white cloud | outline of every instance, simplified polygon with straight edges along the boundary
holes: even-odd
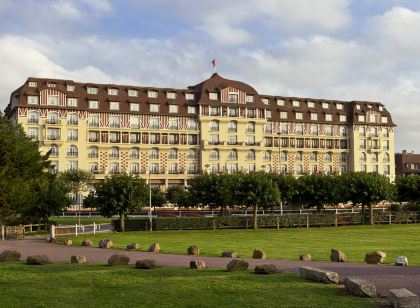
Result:
[[[112,11],[112,7],[108,0],[82,0],[83,4],[84,3],[93,9],[98,12],[107,13],[111,11]]]
[[[49,14],[53,14],[62,18],[67,19],[79,20],[83,17],[83,13],[75,6],[74,2],[69,1],[65,0],[57,0],[51,3],[51,8],[52,12],[47,8],[49,12]]]

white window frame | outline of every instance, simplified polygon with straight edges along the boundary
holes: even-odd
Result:
[[[133,89],[129,89],[128,92],[128,96],[133,97],[137,97],[138,95],[138,90]]]
[[[89,109],[98,109],[99,107],[99,101],[95,100],[90,100],[88,101],[89,107]]]
[[[287,119],[288,117],[288,113],[285,111],[280,111],[280,119]]]
[[[60,101],[59,95],[48,95],[47,98],[47,105],[50,106],[59,106],[59,99]],[[55,103],[52,103],[53,102]]]
[[[119,110],[119,104],[120,106],[119,102],[115,101],[111,101],[110,104],[110,110]]]
[[[318,114],[316,113],[310,113],[311,120],[314,121],[318,120]]]
[[[149,112],[159,112],[160,108],[160,105],[158,104],[149,104]]]
[[[87,94],[98,94],[98,88],[94,87],[87,87]]]
[[[178,113],[179,111],[179,106],[174,104],[170,104],[169,107],[169,113]]]
[[[28,87],[37,87],[37,82],[35,81],[29,81],[28,83]]]
[[[212,100],[218,100],[218,93],[216,92],[209,92],[209,99]]]
[[[325,121],[331,122],[332,120],[332,114],[325,114]]]
[[[112,95],[114,96],[118,95],[119,91],[119,89],[115,88],[108,88],[108,95]]]
[[[339,115],[339,121],[342,122],[346,122],[347,120],[347,116],[345,115]]]
[[[167,96],[166,94],[167,99],[176,99],[177,93],[175,92],[167,92]]]
[[[197,112],[197,107],[195,106],[188,106],[187,109],[188,114],[196,114]]]
[[[295,115],[296,120],[303,120],[303,113],[301,112],[296,112]]]
[[[188,100],[194,100],[195,98],[194,94],[192,93],[186,93],[185,95],[185,99]]]
[[[292,102],[292,106],[295,107],[300,107],[300,101],[296,100],[293,100]]]
[[[27,100],[27,104],[30,105],[39,105],[39,96],[28,96]]]
[[[69,97],[67,99],[67,106],[70,107],[77,107],[78,105],[78,100],[77,98]]]
[[[130,111],[136,111],[136,112],[140,111],[140,104],[138,103],[130,103]]]
[[[148,90],[147,93],[148,98],[157,98],[158,96],[158,92],[154,90]]]
[[[253,103],[254,101],[254,96],[252,95],[246,95],[246,102],[249,103]]]

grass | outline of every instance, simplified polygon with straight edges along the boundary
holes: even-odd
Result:
[[[282,273],[268,276],[256,275],[250,272],[242,272],[228,273],[219,269],[194,270],[174,268],[161,268],[154,270],[135,270],[132,266],[112,267],[101,265],[52,264],[44,266],[29,266],[22,263],[2,263],[0,267],[0,302],[3,307],[115,307],[121,306],[136,307],[375,307],[374,301],[345,295],[343,286],[327,285],[306,281],[291,273]]]
[[[231,250],[237,251],[242,258],[250,258],[254,249],[260,249],[266,252],[268,258],[296,260],[299,254],[307,253],[311,254],[313,260],[329,260],[330,249],[335,248],[344,251],[349,262],[364,262],[364,257],[367,252],[379,250],[387,253],[386,263],[393,263],[398,255],[406,255],[411,265],[420,265],[420,244],[418,240],[420,232],[420,223],[411,225],[389,225],[312,228],[308,229],[302,228],[246,230],[172,231],[149,232],[145,231],[80,236],[72,238],[74,245],[80,245],[83,240],[88,238],[97,243],[102,238],[111,238],[116,248],[124,249],[128,243],[135,242],[139,243],[142,250],[146,250],[151,243],[160,242],[162,253],[185,254],[188,246],[194,244],[200,246],[200,254],[208,256],[220,256],[222,251]]]
[[[80,219],[81,224],[93,224],[93,222],[100,224],[101,223],[110,223],[112,219],[110,218],[106,218],[101,216],[99,217],[87,217],[81,216]],[[78,224],[79,222],[79,218],[77,217],[51,217],[50,220],[55,222],[58,224],[67,225],[71,225]]]

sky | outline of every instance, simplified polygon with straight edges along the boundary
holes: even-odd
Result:
[[[386,105],[397,125],[395,132],[396,151],[411,150],[420,153],[420,73],[420,0],[184,0],[0,0],[0,110],[5,109],[12,91],[22,85],[29,76],[71,79],[82,82],[131,84],[145,86],[186,88],[208,78],[212,73],[211,59],[216,58],[218,73],[226,78],[239,80],[251,85],[260,93],[272,95],[295,96],[344,100],[380,101]]]

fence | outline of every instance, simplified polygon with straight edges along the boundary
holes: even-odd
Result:
[[[2,225],[1,228],[1,238],[2,240],[9,239],[23,239],[26,233],[30,233],[34,232],[35,229],[36,231],[43,230],[47,230],[47,224],[30,224],[26,225],[10,226]]]
[[[350,225],[360,225],[369,222],[369,216],[358,213],[347,212],[347,213],[298,214],[276,215],[267,215],[258,217],[258,227],[263,228],[314,227],[320,227]],[[152,221],[152,230],[184,230],[237,229],[241,228],[245,229],[252,228],[252,215],[232,216],[199,217],[154,217]],[[376,211],[374,214],[374,224],[403,224],[417,223],[420,219],[420,213],[394,212],[386,212]],[[149,230],[151,225],[148,218],[132,218],[127,220],[125,226],[127,231]],[[120,230],[119,220],[113,220],[115,230]]]
[[[105,233],[113,231],[113,227],[111,223],[106,223],[100,224],[92,223],[94,224],[82,225],[62,225],[56,226],[52,225],[50,229],[50,236],[53,238],[60,236],[67,236],[72,235],[77,236],[83,234],[88,234]]]

